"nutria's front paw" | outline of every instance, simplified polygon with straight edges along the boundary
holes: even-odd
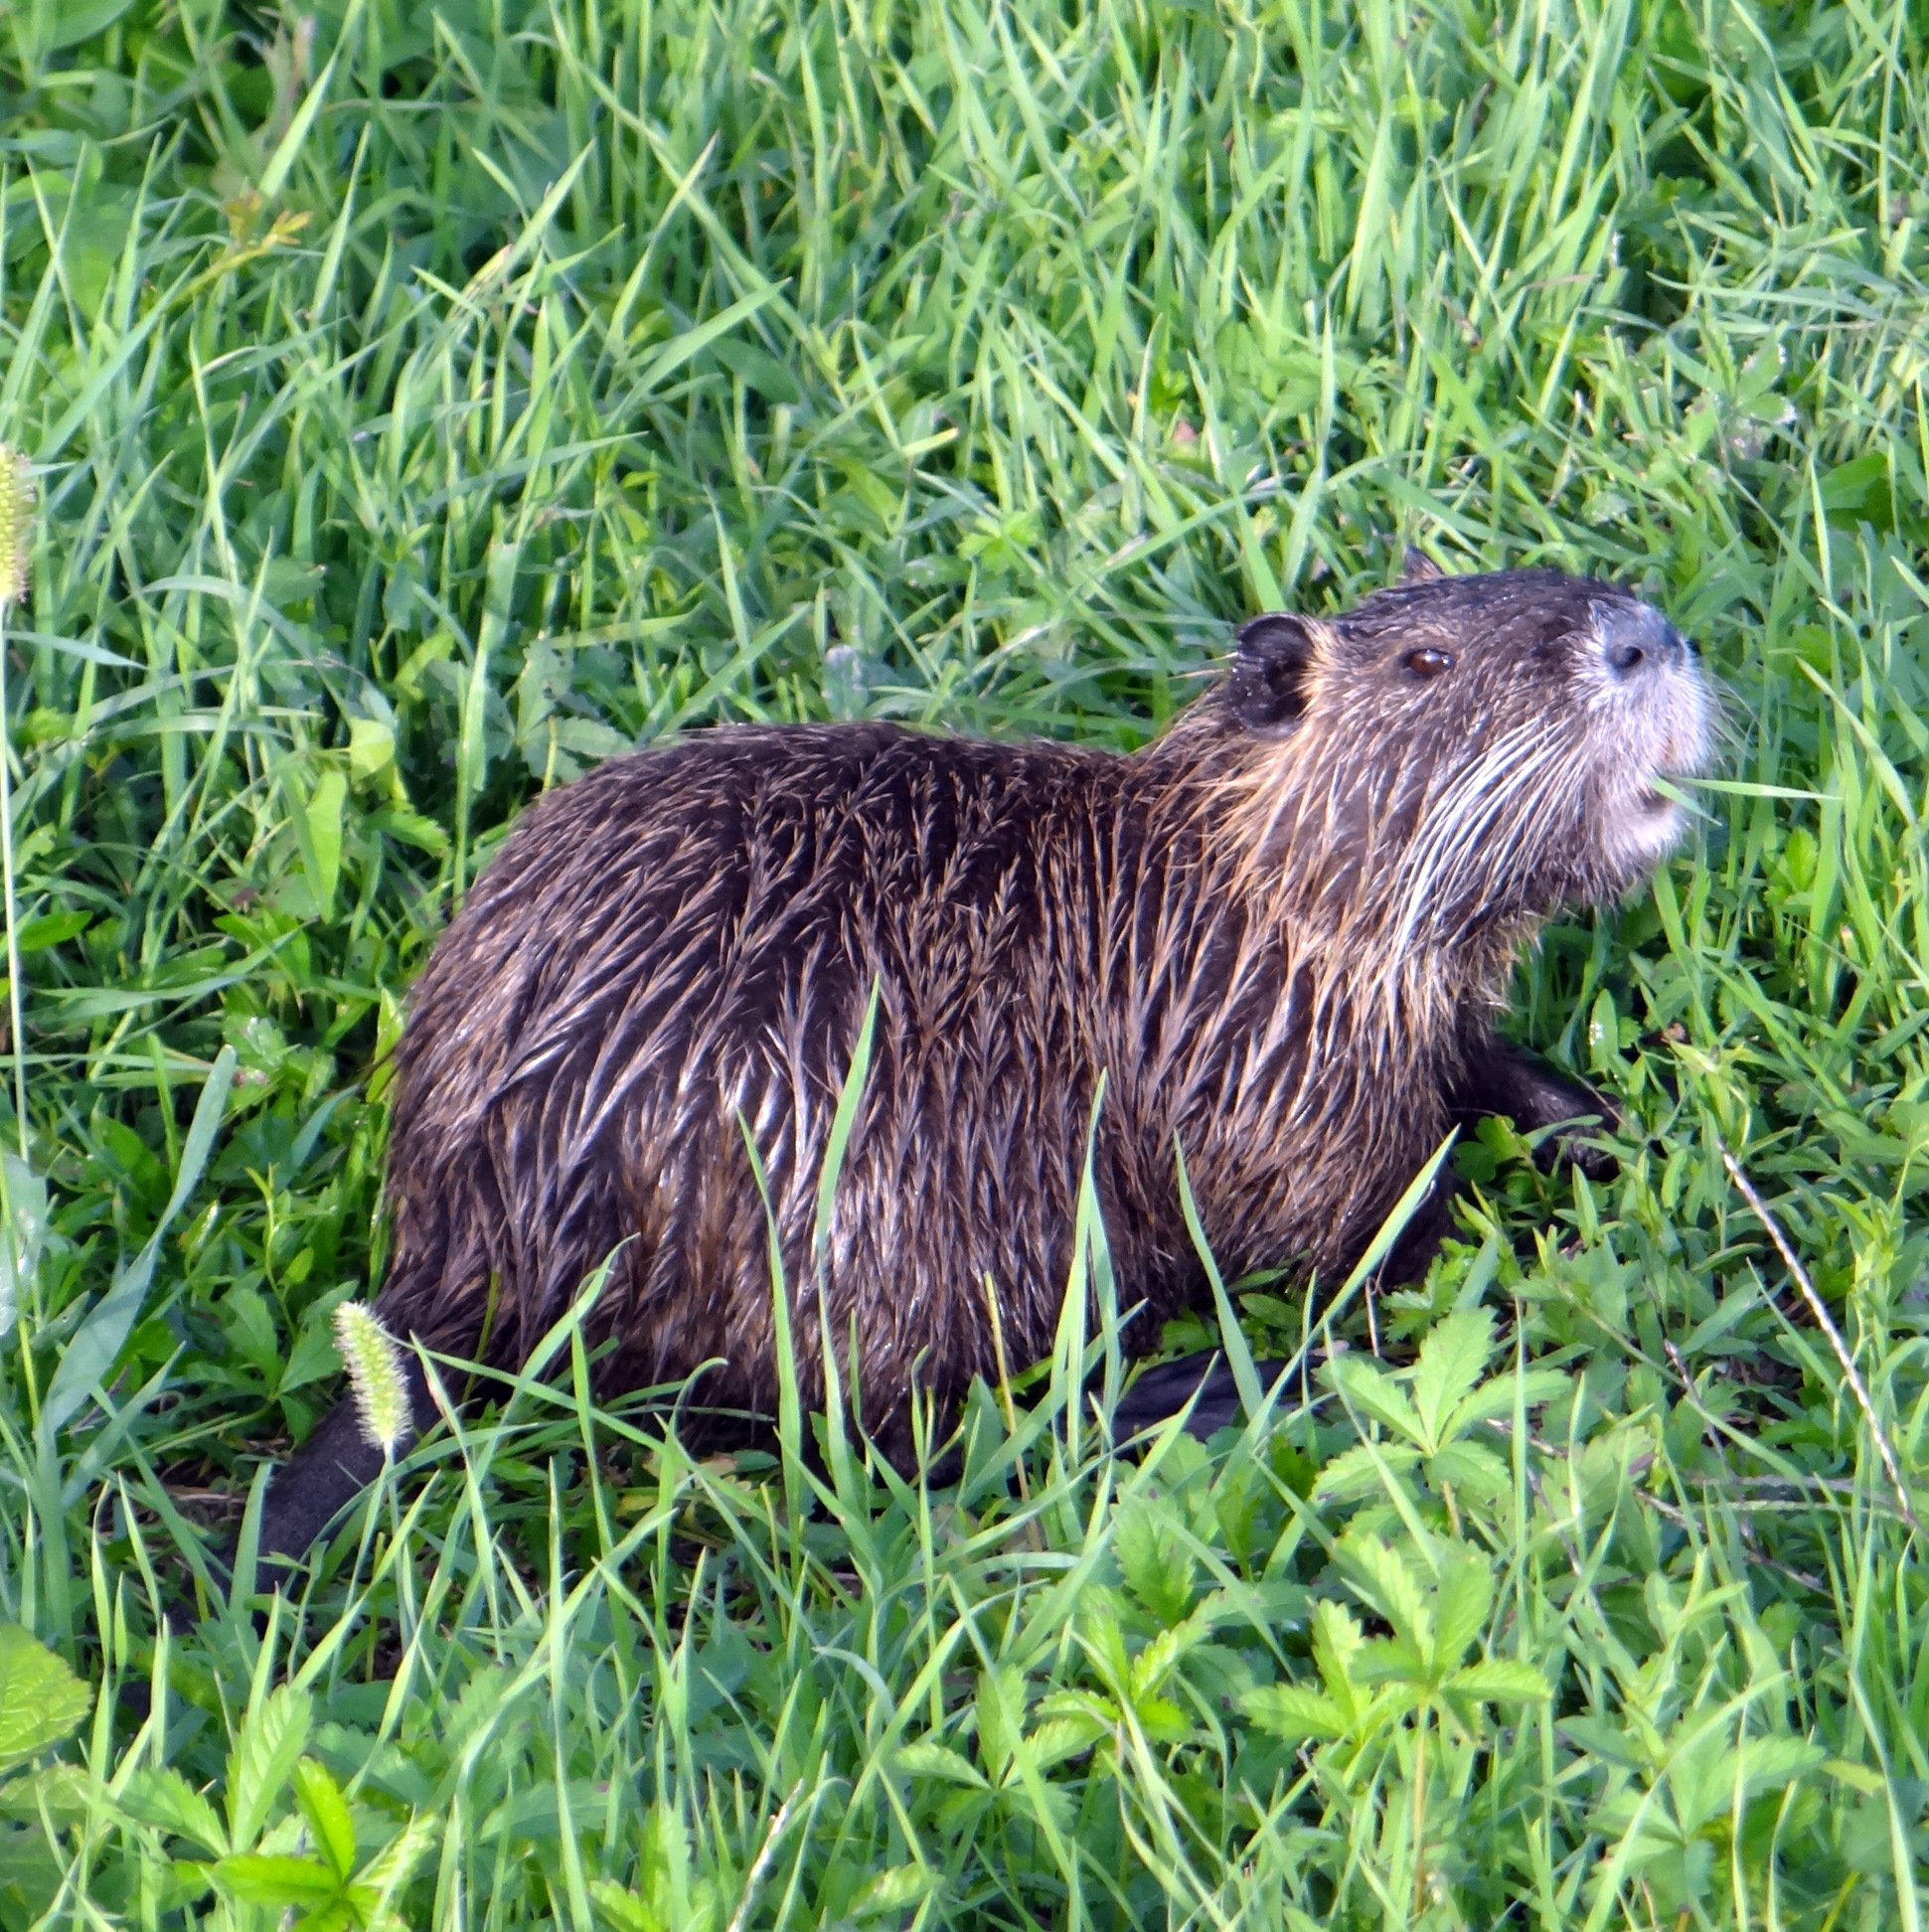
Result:
[[[1594,1141],[1595,1134],[1615,1131],[1620,1125],[1620,1111],[1614,1103],[1591,1089],[1583,1088],[1591,1103],[1576,1110],[1579,1117],[1563,1115],[1563,1123],[1536,1148],[1536,1158],[1544,1165],[1569,1162],[1593,1181],[1610,1181],[1618,1171],[1617,1157]]]
[[[1614,1155],[1591,1143],[1593,1135],[1619,1130],[1622,1111],[1610,1097],[1520,1047],[1496,1038],[1472,1065],[1453,1101],[1455,1114],[1508,1116],[1525,1135],[1539,1136],[1538,1155],[1543,1165],[1568,1161],[1593,1180],[1607,1180],[1618,1170]]]

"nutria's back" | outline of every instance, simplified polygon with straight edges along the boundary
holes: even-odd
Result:
[[[1521,939],[1563,898],[1616,892],[1667,848],[1676,826],[1654,778],[1698,767],[1707,730],[1700,675],[1669,626],[1623,591],[1542,571],[1408,583],[1334,621],[1271,617],[1247,625],[1232,676],[1142,754],[931,737],[881,724],[723,729],[618,759],[534,806],[432,955],[400,1048],[391,1173],[396,1248],[380,1306],[393,1327],[445,1349],[517,1363],[619,1245],[592,1327],[618,1344],[600,1371],[611,1389],[678,1380],[716,1357],[698,1400],[769,1412],[775,1400],[768,1226],[745,1138],[763,1165],[811,1394],[816,1388],[815,1195],[835,1103],[874,984],[881,1000],[871,1073],[821,1256],[839,1343],[856,1320],[867,1419],[898,1441],[912,1368],[942,1397],[998,1368],[988,1282],[1014,1368],[1047,1351],[1067,1279],[1079,1179],[1102,1076],[1093,1164],[1124,1305],[1146,1302],[1145,1339],[1202,1284],[1175,1184],[1175,1136],[1221,1267],[1337,1271],[1353,1258],[1444,1132],[1456,1082],[1491,1043],[1491,1018]]]
[[[866,1102],[844,1162],[824,1260],[835,1322],[860,1313],[867,1383],[901,1392],[920,1353],[941,1389],[996,1368],[984,1283],[997,1282],[1008,1351],[1018,1364],[1049,1344],[1070,1263],[1072,1216],[1100,1070],[1115,1067],[1099,1165],[1129,1277],[1188,1291],[1197,1264],[1174,1216],[1146,1217],[1132,1150],[1156,1126],[1136,1121],[1114,985],[1130,982],[1167,922],[1132,915],[1162,898],[1177,856],[1147,838],[1155,807],[1132,760],[1057,745],[993,745],[866,725],[731,730],[615,760],[535,807],[439,947],[419,986],[402,1050],[391,1171],[397,1249],[382,1307],[394,1325],[455,1351],[475,1347],[490,1275],[500,1281],[490,1354],[517,1362],[620,1241],[630,1240],[597,1307],[595,1332],[621,1339],[604,1376],[617,1388],[679,1379],[713,1356],[730,1364],[703,1383],[703,1401],[767,1409],[773,1392],[768,1223],[744,1136],[764,1167],[788,1275],[814,1336],[816,1188],[833,1112],[875,982],[880,1004]]]

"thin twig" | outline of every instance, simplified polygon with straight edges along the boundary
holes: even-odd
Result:
[[[1899,1461],[1877,1417],[1870,1395],[1841,1335],[1807,1271],[1763,1201],[1726,1145],[1716,1140],[1728,1173],[1769,1235],[1796,1282],[1817,1323],[1829,1341],[1873,1437],[1879,1455],[1896,1497],[1900,1514],[1920,1539],[1924,1530],[1912,1508]]]

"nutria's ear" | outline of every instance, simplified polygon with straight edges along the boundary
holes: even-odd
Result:
[[[1443,577],[1447,573],[1434,560],[1415,546],[1409,545],[1404,549],[1401,583],[1419,583]]]
[[[1304,618],[1288,613],[1270,613],[1250,620],[1238,629],[1236,661],[1225,690],[1226,701],[1241,723],[1251,728],[1264,728],[1291,723],[1305,710],[1305,678],[1318,651],[1312,626]]]

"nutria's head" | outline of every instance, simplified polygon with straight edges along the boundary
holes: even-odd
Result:
[[[1711,701],[1695,652],[1661,614],[1619,586],[1542,569],[1447,577],[1426,566],[1335,618],[1265,615],[1242,626],[1232,673],[1205,705],[1233,773],[1214,793],[1252,885],[1276,878],[1300,920],[1339,927],[1406,960],[1489,939],[1504,950],[1563,901],[1611,899],[1645,874],[1679,838],[1682,809],[1663,787],[1701,771],[1709,754]]]

